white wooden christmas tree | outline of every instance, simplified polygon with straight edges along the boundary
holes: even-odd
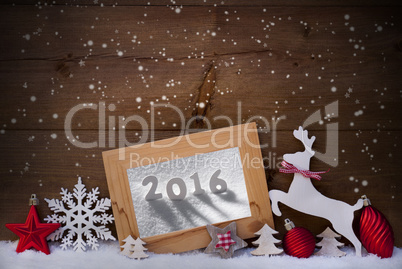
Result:
[[[282,241],[275,238],[274,238],[273,234],[278,234],[278,232],[269,227],[266,223],[260,230],[255,233],[255,235],[259,235],[260,236],[257,240],[253,242],[253,244],[258,246],[258,248],[252,251],[251,252],[252,255],[260,256],[261,255],[275,255],[280,254],[284,251],[281,249],[276,247],[275,244],[279,243]]]
[[[130,234],[128,237],[121,241],[125,242],[125,244],[121,246],[122,250],[120,254],[124,255],[128,257],[130,257],[130,256],[132,252],[132,245],[134,245],[135,241],[131,236]]]
[[[129,235],[128,237],[121,241],[125,242],[125,244],[119,247],[123,248],[122,249],[121,254],[126,256],[130,258],[140,259],[149,257],[148,255],[143,252],[148,249],[143,246],[146,243],[142,241],[139,237],[135,240]]]
[[[338,249],[338,247],[341,247],[345,245],[337,240],[337,238],[341,238],[341,235],[338,234],[333,231],[328,227],[320,234],[316,236],[323,239],[320,242],[315,245],[321,247],[323,247],[314,255],[323,256],[340,257],[346,255],[346,253]]]
[[[148,255],[143,252],[148,249],[143,246],[144,245],[147,243],[143,242],[139,237],[135,240],[134,244],[133,249],[132,247],[133,252],[130,256],[130,258],[134,258],[138,260],[142,258],[146,258],[149,257]]]

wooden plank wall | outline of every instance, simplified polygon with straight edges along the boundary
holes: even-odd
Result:
[[[152,131],[156,140],[177,136],[194,115],[201,119],[189,125],[196,131],[206,127],[217,128],[253,120],[261,126],[260,141],[269,145],[262,150],[267,165],[266,176],[269,188],[287,191],[293,176],[278,173],[277,166],[283,154],[302,150],[302,145],[292,137],[292,131],[319,110],[308,129],[317,138],[314,148],[319,152],[325,152],[328,144],[335,144],[338,151],[326,152],[339,163],[334,167],[315,158],[310,167],[314,171],[331,169],[320,182],[313,182],[317,189],[326,196],[354,204],[361,195],[367,194],[375,206],[384,213],[394,228],[397,247],[402,247],[402,233],[398,228],[402,226],[400,169],[402,158],[400,140],[402,133],[401,105],[402,13],[398,1],[277,1],[80,1],[16,1],[2,1],[0,12],[0,147],[1,151],[0,170],[0,239],[16,240],[16,236],[4,227],[5,223],[24,222],[28,209],[27,202],[31,193],[36,193],[41,200],[39,211],[42,218],[51,213],[42,198],[60,198],[60,187],[72,189],[80,175],[88,189],[99,186],[102,196],[109,196],[101,155],[104,150],[116,148],[125,141],[150,141],[151,137],[146,131]],[[318,234],[328,225],[327,221],[299,213],[282,205],[283,217],[275,217],[276,228],[283,234],[283,219],[288,218]],[[65,123],[68,113],[76,104],[93,103],[92,109],[79,110],[72,119],[72,137],[65,134]],[[156,107],[154,126],[151,125],[151,101],[155,104],[170,104],[182,111],[184,123],[173,108]],[[122,129],[117,128],[119,116],[127,117],[136,115],[144,119],[145,125],[132,121]],[[72,145],[72,139],[84,142],[97,142],[97,146],[85,149]],[[99,118],[103,109],[106,118],[105,129],[100,132]],[[325,109],[330,104],[337,105],[336,113],[331,115]]]

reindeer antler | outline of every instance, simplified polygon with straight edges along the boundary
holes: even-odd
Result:
[[[305,149],[311,153],[313,156],[315,152],[312,149],[312,145],[317,137],[313,136],[310,138],[308,138],[308,131],[303,129],[300,125],[298,130],[294,130],[293,134],[295,138],[301,141],[305,147]]]

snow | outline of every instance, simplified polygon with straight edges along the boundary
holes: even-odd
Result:
[[[236,219],[247,217],[251,215],[244,177],[240,159],[239,147],[232,148],[154,164],[141,166],[127,170],[138,227],[141,237],[145,237],[160,234]],[[219,179],[223,179],[228,187],[226,191],[220,191],[219,187],[224,188]],[[137,162],[136,156],[132,161]],[[215,187],[214,182],[218,183]],[[216,177],[220,178],[215,181]]]
[[[343,257],[325,257],[313,256],[307,259],[300,259],[284,255],[270,257],[266,256],[253,256],[249,253],[255,248],[247,248],[236,251],[232,259],[222,259],[218,256],[206,254],[201,250],[192,251],[180,254],[155,254],[148,252],[149,258],[142,260],[136,260],[127,258],[119,253],[119,246],[117,242],[102,242],[99,247],[98,251],[89,251],[82,253],[78,253],[71,250],[62,251],[56,243],[49,243],[50,250],[51,254],[49,255],[33,250],[28,250],[22,253],[17,254],[15,250],[17,245],[17,241],[12,242],[6,241],[0,241],[0,268],[4,269],[49,268],[67,269],[74,268],[94,268],[98,269],[107,268],[161,268],[165,269],[172,268],[176,269],[185,268],[232,268],[230,269],[243,268],[263,269],[270,268],[289,268],[296,269],[315,268],[319,269],[326,268],[345,268],[364,269],[378,268],[397,269],[401,268],[402,262],[402,249],[398,248],[394,248],[393,258],[383,259],[371,254],[364,257],[355,257],[353,249],[348,246],[340,249],[348,254]]]

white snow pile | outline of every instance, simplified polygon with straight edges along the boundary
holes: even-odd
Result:
[[[221,150],[173,160],[128,169],[127,173],[139,231],[142,238],[206,225],[212,223],[218,223],[230,220],[243,218],[251,216],[250,208],[240,156],[239,147]],[[181,180],[184,188],[184,198],[173,200],[169,199],[167,193],[169,182],[172,182],[173,178]],[[213,180],[214,174],[226,183],[227,190],[222,193],[213,193],[210,185]],[[200,194],[193,194],[194,186],[192,179],[196,173],[199,184],[199,188],[203,190]],[[161,195],[148,201],[146,198],[151,192],[152,187],[155,187],[154,195]],[[151,177],[156,180],[154,184],[150,181],[144,185],[145,179]],[[180,187],[180,195],[183,192]]]
[[[287,268],[298,269],[315,268],[319,269],[326,268],[362,268],[366,269],[373,268],[393,268],[397,269],[402,268],[402,249],[398,248],[394,248],[394,252],[392,257],[387,259],[382,259],[372,254],[361,257],[355,257],[354,250],[350,247],[346,247],[341,249],[348,254],[343,257],[325,257],[315,256],[305,259],[300,259],[284,255],[270,257],[264,256],[252,256],[250,253],[254,248],[248,248],[236,251],[233,258],[229,259],[222,259],[218,256],[204,254],[202,250],[192,251],[180,254],[155,254],[148,252],[149,258],[141,260],[130,259],[124,256],[119,253],[119,247],[117,242],[101,242],[98,251],[90,250],[84,252],[78,253],[71,250],[63,250],[58,247],[58,243],[49,243],[51,254],[47,255],[41,252],[34,250],[27,250],[22,253],[16,253],[17,241],[12,242],[8,241],[0,241],[0,268],[4,269],[49,268],[53,269],[56,268],[94,268],[98,269],[103,268],[150,268],[155,269],[159,268],[163,269],[198,268],[257,268]]]

